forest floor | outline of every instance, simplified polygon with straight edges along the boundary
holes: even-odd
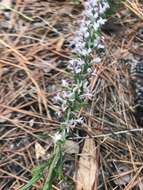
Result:
[[[32,169],[42,163],[47,162],[53,150],[53,139],[51,138],[58,130],[60,126],[60,120],[58,116],[60,107],[54,103],[54,98],[61,90],[62,79],[70,80],[71,75],[66,69],[68,62],[71,58],[71,48],[69,45],[71,40],[78,31],[78,22],[81,18],[81,13],[83,9],[82,1],[79,5],[73,1],[67,0],[27,0],[5,1],[0,2],[5,6],[1,6],[0,13],[0,190],[18,190],[30,180],[32,176]],[[143,58],[143,4],[136,1],[125,1],[109,19],[102,30],[106,46],[106,55],[100,64],[96,66],[97,75],[91,79],[92,86],[96,92],[93,98],[85,110],[80,110],[77,114],[82,115],[86,118],[86,122],[81,126],[72,128],[64,147],[64,158],[63,162],[64,176],[61,180],[54,180],[53,190],[68,190],[72,189],[83,190],[76,184],[83,183],[85,190],[89,190],[95,187],[100,190],[110,190],[114,189],[123,190],[143,190],[143,149],[142,124],[138,125],[135,116],[134,91],[131,84],[132,78],[130,72],[130,68]],[[28,189],[35,190],[41,190],[48,171],[45,171],[45,176]],[[90,155],[94,158],[92,161],[84,156],[85,154]],[[85,188],[90,180],[88,189]],[[90,175],[96,171],[96,175]],[[82,181],[78,175],[82,175]]]

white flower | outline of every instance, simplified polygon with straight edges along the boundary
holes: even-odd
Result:
[[[87,72],[89,75],[92,71],[92,69],[90,68],[89,69],[88,67]]]
[[[67,91],[63,91],[62,94],[63,99],[66,100],[69,96]]]
[[[68,87],[69,85],[67,81],[63,79],[62,82],[62,86],[64,87]]]
[[[82,48],[81,55],[85,56],[91,53],[91,49],[83,49]]]
[[[79,33],[81,36],[81,33],[85,33],[87,30],[87,26],[91,23],[87,24],[87,22],[83,23],[85,24],[81,23]]]
[[[76,73],[80,73],[81,71],[81,66],[85,64],[83,60],[81,59],[74,59],[69,61],[68,69],[69,69]]]
[[[53,141],[55,144],[59,141],[63,139],[63,135],[58,132],[53,135],[55,136],[52,136]]]
[[[102,3],[104,7],[106,9],[110,8],[109,4],[106,0]]]
[[[94,15],[92,10],[91,9],[87,9],[82,13],[86,16],[89,17],[93,17]]]
[[[77,68],[76,70],[75,68],[75,73],[77,74],[81,73],[81,68]]]
[[[97,47],[100,49],[104,49],[106,47],[104,45],[100,43],[100,45],[99,43]]]
[[[84,119],[85,118],[81,117],[75,121],[79,124],[83,124],[84,120]]]
[[[62,112],[59,110],[55,113],[58,118],[61,118],[62,116]]]
[[[87,9],[94,7],[97,5],[97,1],[95,0],[88,0],[85,5]]]
[[[102,18],[101,16],[97,21],[97,25],[102,26],[100,25],[104,25],[107,20]]]
[[[94,19],[97,19],[99,16],[98,12],[95,12],[93,16]]]
[[[85,38],[87,38],[91,35],[90,34],[87,30],[84,35]]]
[[[67,122],[66,124],[72,127],[75,127],[76,125],[80,125],[84,123],[84,119],[85,118],[81,117],[78,119],[72,119],[68,121]]]
[[[99,4],[99,13],[102,14],[109,8],[109,6],[108,2],[103,2]]]
[[[68,69],[69,67],[69,69],[73,69],[77,66],[78,62],[76,59],[73,59],[69,61]]]
[[[100,25],[98,22],[95,22],[93,25],[94,30],[97,31],[99,29]]]
[[[101,26],[101,25],[105,24],[106,20],[106,19],[103,18],[103,14],[109,6],[108,2],[105,0],[87,0],[85,3],[85,10],[82,15],[83,17],[82,21],[80,22],[79,29],[76,34],[76,36],[71,44],[74,45],[73,50],[74,54],[76,54],[78,58],[73,58],[73,59],[69,61],[68,67],[74,75],[74,77],[78,76],[75,74],[83,74],[80,76],[85,76],[85,79],[81,81],[81,79],[77,80],[78,82],[74,84],[72,83],[68,84],[67,80],[62,79],[62,86],[64,87],[68,87],[67,89],[62,91],[62,92],[57,94],[54,98],[54,100],[60,103],[61,107],[60,106],[60,111],[57,112],[58,117],[62,117],[61,114],[69,109],[72,102],[73,101],[75,102],[76,95],[84,101],[89,100],[87,99],[92,99],[93,95],[93,91],[92,90],[91,85],[88,79],[86,79],[86,76],[89,76],[89,74],[93,75],[97,75],[97,72],[95,67],[93,72],[93,67],[89,68],[83,66],[88,66],[88,63],[94,64],[102,62],[100,57],[97,57],[94,59],[91,58],[95,55],[90,53],[94,52],[95,48],[104,48],[104,39],[97,32]],[[74,127],[77,125],[82,125],[84,122],[84,118],[82,117],[75,119],[77,114],[73,111],[71,114],[75,115],[72,119],[65,121],[67,122],[62,123],[67,126],[62,132],[58,132],[53,135],[52,137],[53,141],[55,144],[59,142],[64,140],[66,136],[66,133],[68,133],[70,129],[70,127]],[[87,73],[82,72],[85,67],[87,69]]]
[[[53,101],[60,102],[62,101],[62,99],[59,93],[53,98],[55,100]]]
[[[93,63],[100,63],[101,62],[101,58],[99,57],[95,57],[97,58],[93,59]]]

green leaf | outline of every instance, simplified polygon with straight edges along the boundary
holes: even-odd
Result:
[[[42,176],[42,174],[38,174],[40,175],[35,176],[30,180],[29,181],[26,185],[19,189],[22,190],[27,190],[37,182]]]

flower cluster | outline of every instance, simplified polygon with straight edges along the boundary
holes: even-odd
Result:
[[[91,75],[96,75],[96,71],[92,69],[92,64],[97,64],[101,62],[101,56],[97,54],[97,50],[104,50],[104,40],[101,34],[101,27],[106,21],[105,16],[105,12],[109,7],[107,0],[87,0],[85,3],[85,9],[82,14],[83,19],[80,22],[79,30],[75,33],[75,37],[73,41],[72,40],[74,58],[69,61],[68,65],[68,69],[72,72],[73,76],[73,80],[69,84],[66,80],[62,80],[63,91],[57,95],[54,99],[60,106],[61,111],[60,116],[63,115],[63,124],[67,127],[74,127],[83,123],[84,119],[83,117],[77,118],[75,112],[84,105],[88,100],[92,99],[92,93],[90,89],[90,84],[89,79]],[[60,135],[58,134],[57,136],[60,140]],[[95,55],[97,56],[92,56]]]
[[[89,0],[85,2],[85,9],[83,12],[83,18],[81,22],[80,23],[79,29],[76,33],[76,38],[75,36],[73,43],[72,41],[72,45],[74,45],[74,47],[73,52],[79,57],[76,59],[74,59],[69,62],[69,67],[77,73],[82,72],[81,67],[84,63],[85,65],[85,58],[87,59],[94,50],[100,49],[104,49],[103,38],[102,36],[101,38],[101,25],[103,25],[106,21],[105,16],[105,12],[109,7],[107,0]],[[88,59],[88,62],[92,61],[90,60],[92,59]]]

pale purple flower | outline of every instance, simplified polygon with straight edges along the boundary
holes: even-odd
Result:
[[[84,119],[85,118],[81,117],[78,119],[72,119],[67,122],[67,126],[68,125],[72,127],[75,127],[76,125],[80,125],[84,123]]]
[[[102,1],[100,2],[103,2],[99,4],[99,13],[102,14],[109,8],[110,8],[108,2]]]
[[[73,73],[74,73],[75,78],[77,76],[85,76],[85,78],[82,82],[80,78],[77,83],[78,84],[72,84],[72,81],[69,85],[66,80],[62,79],[62,85],[66,90],[59,93],[54,97],[54,100],[60,104],[60,109],[61,110],[56,113],[57,114],[59,118],[63,112],[67,112],[70,107],[70,104],[75,101],[75,95],[77,96],[78,95],[81,100],[85,101],[93,98],[93,92],[91,87],[90,82],[86,77],[90,75],[95,75],[96,77],[97,73],[96,69],[95,67],[94,71],[92,66],[86,69],[87,73],[82,73],[87,63],[92,64],[100,63],[102,58],[98,57],[94,58],[96,59],[92,59],[92,55],[93,57],[95,49],[101,48],[105,48],[104,45],[104,39],[100,36],[98,31],[103,24],[107,21],[103,18],[103,14],[109,7],[107,0],[87,0],[85,3],[85,10],[84,10],[82,15],[83,19],[80,21],[79,28],[75,33],[76,37],[74,39],[71,43],[73,49],[73,53],[78,57],[76,59],[76,57],[69,61],[68,68]],[[73,110],[73,113],[69,113],[74,115],[72,119],[67,119],[65,123],[64,121],[63,123],[66,127],[62,132],[58,132],[53,135],[52,138],[54,143],[58,143],[57,142],[65,139],[66,135],[69,131],[70,127],[74,127],[77,125],[81,125],[85,122],[83,117],[76,119],[76,115]]]
[[[60,93],[57,93],[56,97],[55,95],[53,99],[55,100],[53,101],[59,102],[63,101],[62,100]]]
[[[97,23],[99,26],[104,25],[107,20],[102,18],[101,16],[97,21]]]
[[[68,91],[64,91],[62,92],[62,96],[65,102],[66,98],[67,100],[69,96],[68,94]]]
[[[89,55],[92,51],[92,49],[90,47],[89,49],[85,48],[86,49],[81,49],[83,50],[79,53],[84,56]]]
[[[98,12],[95,12],[93,16],[94,19],[97,19],[99,16]]]
[[[91,35],[90,34],[87,30],[84,35],[85,38],[87,38]]]
[[[62,82],[62,86],[64,87],[68,87],[69,85],[67,81],[63,79]]]
[[[89,75],[92,71],[92,69],[90,68],[89,69],[88,67],[87,72]]]
[[[100,45],[99,43],[97,47],[100,49],[104,49],[106,47],[104,45],[100,43]]]
[[[93,59],[93,63],[100,63],[101,62],[101,58],[99,57],[95,57],[97,58]]]
[[[95,22],[93,25],[94,30],[97,31],[98,30],[100,26],[99,22]]]
[[[53,141],[55,144],[59,141],[63,139],[63,134],[62,134],[58,132],[53,135],[55,136],[51,136],[53,140]]]
[[[74,53],[75,53],[82,56],[87,56],[94,50],[90,48],[90,46],[87,47],[86,43],[90,37],[90,31],[92,27],[95,31],[95,34],[101,26],[101,25],[105,24],[106,21],[107,20],[102,18],[102,15],[106,10],[109,6],[108,2],[105,0],[87,0],[85,3],[85,9],[83,12],[83,19],[80,23],[79,29],[76,34],[76,38],[75,38],[73,43],[75,44]],[[92,48],[104,48],[104,47],[100,39],[98,38],[101,38],[97,36],[97,38],[94,43],[93,41],[94,47]],[[76,68],[76,73],[80,73],[81,72],[80,68]]]
[[[81,73],[81,68],[77,68],[76,70],[75,68],[75,73],[77,74]]]
[[[79,58],[80,59],[73,59],[69,61],[68,69],[69,69],[74,72],[76,73],[80,73],[81,71],[81,66],[85,64],[83,60]]]
[[[62,112],[59,110],[55,113],[58,118],[61,118],[62,116]]]
[[[94,7],[94,9],[97,5],[97,0],[88,0],[85,4],[85,8],[88,9],[90,9]]]

